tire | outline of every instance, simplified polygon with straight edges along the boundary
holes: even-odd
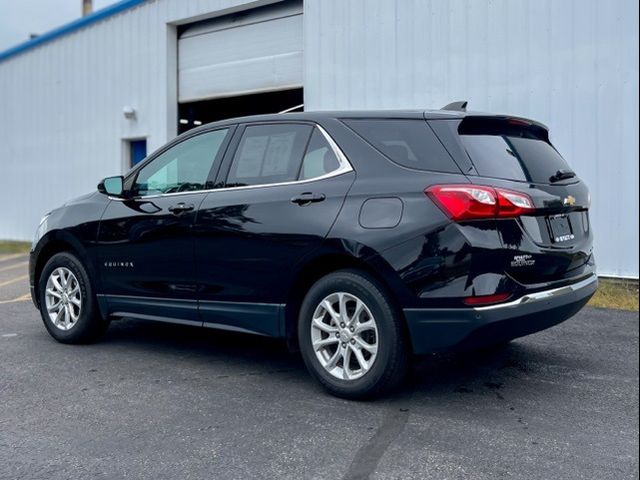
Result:
[[[302,356],[308,370],[328,391],[337,396],[350,399],[364,399],[379,396],[399,386],[405,376],[408,358],[402,319],[385,290],[373,277],[359,270],[341,270],[323,277],[312,286],[305,297],[300,310],[298,324],[298,338]],[[331,304],[333,314],[324,306]],[[346,310],[346,320],[341,312]]]
[[[62,252],[51,257],[46,264],[38,280],[38,292],[41,317],[47,330],[53,338],[62,343],[74,344],[87,343],[94,341],[104,334],[109,324],[108,320],[103,319],[99,311],[96,299],[86,270],[80,260],[73,254],[66,252]],[[64,312],[67,307],[68,313]],[[79,300],[80,304],[75,304]]]

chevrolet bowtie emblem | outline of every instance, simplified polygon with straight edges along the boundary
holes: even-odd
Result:
[[[565,198],[564,197],[563,204],[566,206],[571,206],[575,205],[576,201],[575,197],[574,197],[570,195]]]

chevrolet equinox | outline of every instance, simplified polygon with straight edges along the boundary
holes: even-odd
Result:
[[[310,112],[248,117],[221,121],[189,130],[155,152],[125,175],[105,178],[95,191],[48,213],[39,225],[30,255],[30,293],[49,333],[61,343],[89,342],[102,334],[112,319],[127,317],[251,333],[285,339],[290,349],[299,350],[310,373],[333,394],[353,399],[379,395],[400,383],[411,356],[498,344],[556,325],[580,311],[597,288],[589,213],[589,190],[550,142],[548,129],[537,121],[510,116],[466,112],[460,105],[437,111]]]

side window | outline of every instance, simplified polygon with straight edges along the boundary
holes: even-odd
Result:
[[[425,120],[395,119],[351,119],[342,121],[375,148],[395,163],[414,169],[451,173],[461,173],[459,169],[449,154],[440,142]]]
[[[212,187],[206,183],[214,162],[228,133],[228,128],[200,134],[174,146],[157,157],[139,171],[133,189],[136,195],[143,196],[189,191],[195,191]]]
[[[318,128],[314,128],[314,130],[308,145],[302,164],[299,177],[301,180],[319,177],[327,174],[338,169],[340,165],[335,153],[324,136]]]
[[[239,145],[235,154],[227,180],[227,186],[235,186],[258,185],[285,182],[297,179],[303,155],[313,127],[299,124],[274,124],[270,125],[258,125],[246,127]]]

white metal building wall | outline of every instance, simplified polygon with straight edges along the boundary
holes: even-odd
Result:
[[[176,24],[186,23],[247,8],[273,3],[273,0],[150,0],[135,7],[11,57],[0,62],[0,204],[5,206],[0,216],[0,238],[30,240],[41,217],[49,210],[76,196],[93,191],[101,178],[123,171],[123,138],[147,138],[149,153],[176,135],[177,105]],[[124,119],[123,106],[133,106],[137,112],[136,120]]]
[[[553,141],[591,187],[594,199],[592,213],[600,273],[638,278],[638,3],[627,0],[530,0],[304,0],[304,81],[306,109],[437,107],[453,100],[468,99],[473,109],[530,116],[549,124]],[[176,25],[273,2],[237,0],[151,0],[134,8],[0,62],[0,203],[6,208],[0,216],[0,238],[30,239],[41,214],[71,198],[93,189],[99,178],[122,171],[123,138],[147,137],[149,152],[175,135],[177,102]],[[121,110],[126,104],[137,108],[137,120],[125,120]]]
[[[447,0],[306,0],[304,17],[305,103],[307,109],[437,108],[455,100],[469,100],[472,110],[515,114],[536,119],[549,125],[553,142],[591,188],[593,203],[591,216],[595,235],[596,260],[601,274],[638,278],[638,2],[629,0]]]

